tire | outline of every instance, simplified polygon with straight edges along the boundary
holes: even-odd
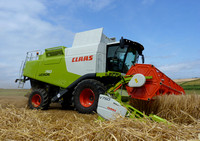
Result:
[[[100,82],[96,80],[91,79],[87,79],[80,82],[75,88],[74,93],[73,91],[74,101],[74,105],[76,110],[81,113],[91,113],[97,109],[98,99],[100,94],[104,94],[106,90],[103,84]]]
[[[28,105],[30,109],[41,109],[43,110],[48,109],[48,108],[50,104],[50,99],[47,92],[43,89],[34,89],[30,95],[29,98]]]

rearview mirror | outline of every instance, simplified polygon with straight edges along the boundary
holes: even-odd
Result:
[[[120,42],[120,48],[122,48],[123,50],[125,42],[124,41],[123,37],[121,37]]]

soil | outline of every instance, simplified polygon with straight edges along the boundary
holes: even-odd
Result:
[[[6,108],[8,105],[12,105],[16,108],[26,108],[28,105],[28,98],[24,96],[0,96],[0,104],[2,108]],[[61,109],[61,105],[58,103],[52,103],[49,108],[50,109]]]
[[[13,105],[18,108],[22,108],[27,107],[28,98],[23,96],[0,96],[0,101],[1,107],[5,107],[9,105]]]

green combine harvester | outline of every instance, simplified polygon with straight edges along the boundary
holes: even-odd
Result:
[[[140,57],[144,63],[144,57],[142,53],[144,48],[141,44],[127,39],[123,39],[123,37],[118,41],[114,38],[109,38],[103,34],[103,28],[82,32],[76,34],[72,47],[69,48],[62,46],[51,48],[47,48],[43,54],[39,51],[28,52],[26,58],[26,59],[22,65],[20,78],[15,80],[19,83],[19,87],[23,88],[25,82],[30,80],[32,91],[29,97],[28,105],[32,109],[48,109],[51,102],[60,102],[63,107],[73,106],[79,113],[91,113],[96,110],[98,114],[105,119],[114,119],[116,114],[120,114],[121,116],[136,117],[149,117],[154,120],[159,121],[166,121],[155,115],[151,115],[147,116],[133,107],[129,105],[129,99],[134,98],[144,100],[151,100],[155,96],[162,94],[162,95],[169,94],[185,94],[184,90],[177,84],[169,78],[163,73],[152,65],[148,64],[137,64]],[[122,100],[122,91],[127,93],[126,98]]]

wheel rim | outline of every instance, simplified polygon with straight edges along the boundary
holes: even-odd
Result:
[[[81,105],[85,107],[89,107],[93,105],[95,98],[95,97],[94,93],[91,89],[87,88],[83,90],[82,91],[79,98],[80,100]]]
[[[33,94],[32,101],[32,105],[35,107],[39,107],[41,103],[41,96],[39,94],[35,94],[34,96]]]

